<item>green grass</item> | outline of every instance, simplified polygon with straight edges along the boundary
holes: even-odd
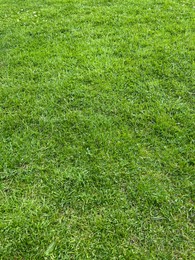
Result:
[[[33,0],[0,0],[0,139],[0,167],[1,177],[0,236],[1,246],[0,259],[103,259],[194,259],[194,239],[193,232],[195,215],[194,206],[194,147],[195,127],[193,71],[194,52],[193,29],[193,14],[195,6],[192,0]]]

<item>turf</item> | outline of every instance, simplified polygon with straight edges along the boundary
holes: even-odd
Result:
[[[193,16],[195,8],[193,0],[45,0],[0,0],[0,139],[0,152],[1,192],[0,221],[1,259],[153,259],[194,259],[194,238],[193,233],[195,213],[194,208],[194,149],[195,125],[193,71],[194,54],[193,37]]]

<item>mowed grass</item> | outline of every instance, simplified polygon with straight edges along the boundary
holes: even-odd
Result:
[[[193,0],[40,0],[33,1],[0,0],[0,122],[0,152],[1,192],[0,223],[1,259],[174,259],[194,259],[194,236],[193,232],[195,215],[194,206],[194,147],[195,127],[193,71],[194,50],[193,31],[193,16],[195,5]]]

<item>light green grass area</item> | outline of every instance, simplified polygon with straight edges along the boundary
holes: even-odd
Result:
[[[194,42],[193,37],[193,16],[195,9],[194,0],[22,0],[0,0],[0,161],[1,195],[0,218],[0,259],[26,259],[77,259],[81,260],[154,259],[194,259],[194,192],[195,104],[193,78]]]

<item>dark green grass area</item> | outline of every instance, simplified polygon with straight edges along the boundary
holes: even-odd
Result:
[[[21,1],[17,0],[0,0],[0,169],[1,187],[0,226],[0,259],[109,259],[194,259],[194,185],[195,112],[195,92],[193,72],[194,51],[193,28],[194,1],[189,0],[58,0]]]

